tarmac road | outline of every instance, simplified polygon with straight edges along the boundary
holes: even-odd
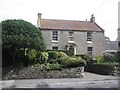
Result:
[[[74,78],[58,79],[33,79],[29,80],[31,79],[25,80],[9,80],[5,81],[7,80],[2,81],[2,87],[3,89],[1,90],[17,90],[15,89],[20,90],[18,89],[25,90],[42,90],[40,89],[44,90],[120,90],[120,88],[118,89],[119,85],[118,81],[118,77],[112,76],[99,75],[85,72],[85,77],[83,78]]]

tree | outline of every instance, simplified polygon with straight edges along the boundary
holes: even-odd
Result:
[[[8,20],[2,21],[2,46],[3,50],[7,48],[12,49],[13,55],[12,54],[13,58],[12,58],[14,61],[16,54],[16,52],[20,50],[21,48],[24,49],[24,52],[26,48],[33,49],[41,51],[44,51],[45,50],[45,46],[42,35],[39,29],[29,22],[23,20],[19,20],[13,19],[15,20],[10,19],[12,20]]]

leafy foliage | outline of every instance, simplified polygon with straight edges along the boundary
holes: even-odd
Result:
[[[114,58],[115,58],[113,54],[109,53],[104,53],[104,55],[103,56],[105,61],[108,62],[114,62]]]
[[[41,68],[41,70],[60,70],[61,68],[60,64],[54,64],[46,63],[44,64],[36,64],[36,66]]]
[[[91,56],[87,54],[80,54],[76,55],[77,59],[78,57],[83,59],[88,63],[90,63],[91,59],[92,61],[92,56]]]
[[[40,62],[38,63],[43,64],[47,63],[48,59],[48,53],[46,52],[41,52],[38,59],[37,58],[37,62]]]
[[[44,51],[45,47],[44,43],[43,42],[43,38],[41,33],[39,29],[30,23],[26,21],[22,20],[17,20],[13,19],[15,20],[8,20],[2,21],[2,38],[3,42],[2,43],[3,47],[10,47],[25,48],[30,48],[34,49],[32,48],[42,51]]]
[[[18,20],[14,19],[15,20],[10,19],[12,20],[6,20],[1,22],[2,24],[2,46],[3,60],[4,60],[2,65],[11,65],[15,63],[16,62],[23,61],[23,63],[25,62],[27,58],[26,57],[26,48],[29,49],[33,49],[41,51],[44,51],[45,50],[45,46],[42,35],[39,29],[30,23],[26,21],[22,20]],[[22,53],[21,55],[25,58],[20,58],[19,56],[22,49]],[[5,63],[5,62],[9,62],[10,63]],[[11,52],[9,51],[10,49],[11,51]]]
[[[27,50],[27,54],[26,55],[28,58],[30,63],[36,63],[36,58],[40,57],[39,56],[39,51],[38,51],[34,49],[29,49],[31,50]]]
[[[57,51],[48,51],[49,60],[50,59],[57,59],[59,54],[58,53]]]
[[[96,59],[97,59],[97,63],[104,63],[105,61],[103,56],[97,56]]]
[[[85,66],[86,64],[85,60],[81,59],[73,58],[68,58],[64,60],[63,59],[61,66],[62,64],[63,68],[65,68],[78,67]]]

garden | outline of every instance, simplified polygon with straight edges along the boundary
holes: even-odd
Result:
[[[79,78],[84,76],[84,68],[85,66],[85,71],[99,74],[108,75],[118,75],[119,68],[119,61],[118,54],[104,53],[103,55],[99,56],[93,58],[93,57],[87,54],[78,54],[74,56],[73,51],[65,50],[60,50],[54,51],[50,50],[46,50],[46,47],[41,31],[36,27],[29,22],[23,20],[19,20],[13,19],[15,20],[6,20],[1,22],[2,24],[2,78],[3,80],[16,79],[27,79],[50,78]]]
[[[120,72],[119,58],[118,53],[110,54],[112,53],[104,53],[103,55],[99,56],[97,56],[93,58],[91,56],[87,55],[82,55],[83,59],[86,60],[86,64],[87,63],[85,67],[85,71],[94,73],[104,75],[111,75],[118,76],[120,74],[119,70]]]
[[[41,31],[36,27],[29,22],[22,20],[18,20],[14,19],[12,20],[8,20],[2,21],[2,63],[2,79],[23,79],[42,78],[50,78],[75,77],[82,77],[83,69],[85,68],[82,68],[86,65],[86,61],[81,58],[73,57],[68,56],[67,53],[68,51],[63,51],[65,52],[59,51],[54,51],[46,50],[46,46],[44,41],[43,38]],[[69,51],[69,53],[70,55],[71,51]]]

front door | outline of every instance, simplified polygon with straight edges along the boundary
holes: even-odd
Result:
[[[74,51],[74,55],[76,55],[76,46],[70,45],[69,47],[69,51],[70,50]]]

